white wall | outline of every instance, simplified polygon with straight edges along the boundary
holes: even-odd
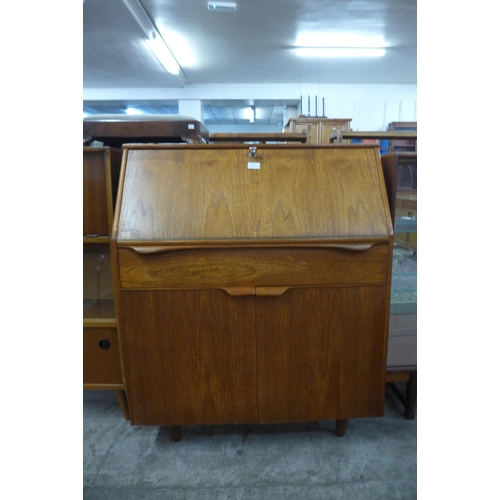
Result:
[[[276,84],[272,85],[256,84],[241,84],[239,85],[193,85],[183,88],[153,89],[84,89],[83,96],[84,100],[122,100],[126,99],[137,100],[223,100],[300,100],[301,95],[305,106],[304,110],[307,114],[307,96],[311,98],[311,114],[315,114],[314,101],[318,98],[318,115],[323,113],[322,102],[325,98],[325,115],[330,118],[352,118],[351,126],[352,130],[369,131],[387,130],[387,124],[394,121],[417,121],[417,85],[346,85],[324,84]],[[221,130],[218,125],[218,131],[232,131],[228,126]],[[269,131],[267,130],[258,130],[253,126],[252,131]]]

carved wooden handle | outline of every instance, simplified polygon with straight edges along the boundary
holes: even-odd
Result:
[[[293,288],[290,286],[270,286],[246,287],[221,287],[220,289],[232,296],[251,296],[274,297],[283,295],[288,289]]]
[[[256,288],[254,287],[224,287],[219,289],[223,290],[232,296],[254,296],[256,293]]]
[[[346,244],[324,243],[312,244],[314,243],[304,244],[281,244],[277,243],[259,244],[260,243],[253,244],[237,245],[233,244],[223,245],[220,244],[208,245],[158,246],[128,246],[123,248],[129,249],[139,254],[143,255],[158,254],[177,251],[190,250],[230,249],[257,249],[261,248],[274,249],[324,249],[341,250],[359,252],[368,250],[374,246],[374,243],[362,244]]]
[[[286,291],[293,287],[289,286],[271,286],[269,287],[257,287],[256,290],[256,294],[257,296],[261,296],[274,297],[283,295]]]

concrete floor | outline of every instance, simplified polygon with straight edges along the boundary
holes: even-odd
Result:
[[[83,467],[84,471],[84,500],[268,500],[338,500],[409,500],[417,498],[417,420],[405,420],[396,401],[388,392],[384,418],[349,420],[346,436],[339,438],[334,433],[334,422],[266,426],[248,425],[209,427],[183,427],[183,438],[179,443],[170,442],[168,428],[133,426],[123,418],[114,391],[84,391]]]

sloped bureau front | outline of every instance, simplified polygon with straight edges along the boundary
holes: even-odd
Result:
[[[262,145],[252,152],[247,145],[182,145],[174,146],[130,146],[126,148],[112,238],[114,273],[120,336],[132,425],[179,425],[301,421],[379,416],[383,414],[385,358],[386,354],[393,236],[378,149],[372,146]]]

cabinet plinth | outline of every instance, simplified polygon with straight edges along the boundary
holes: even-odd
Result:
[[[126,146],[111,244],[119,330],[131,419],[133,425],[183,425],[292,422],[369,417],[383,415],[393,238],[390,211],[377,146],[259,145],[255,154],[247,145]]]

